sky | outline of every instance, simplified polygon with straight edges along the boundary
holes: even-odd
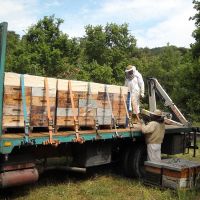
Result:
[[[85,35],[84,28],[87,25],[105,25],[108,23],[115,23],[119,24],[127,23],[129,28],[130,34],[136,38],[138,47],[147,47],[151,48],[164,46],[168,44],[180,47],[190,47],[190,44],[195,42],[192,33],[195,28],[194,21],[188,19],[196,13],[196,11],[193,7],[192,0],[97,0],[19,0],[0,0],[0,22],[4,21],[8,21],[8,29],[16,32],[21,35],[25,34],[30,26],[36,23],[45,16],[50,16],[54,14],[56,18],[60,18],[64,20],[64,22],[61,26],[62,31],[72,37],[81,37]]]

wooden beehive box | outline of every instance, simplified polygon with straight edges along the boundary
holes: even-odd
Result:
[[[73,81],[51,78],[47,78],[48,83],[49,99],[50,103],[51,117],[53,120],[53,124],[57,130],[61,127],[74,127],[75,119],[78,121],[79,127],[90,127],[94,128],[97,122],[101,126],[108,126],[112,127],[113,125],[112,112],[117,122],[118,125],[125,126],[126,122],[126,104],[123,100],[127,98],[127,87],[122,87],[114,85],[108,85],[79,81]],[[45,82],[45,77],[34,76],[30,75],[24,75],[24,79],[26,102],[27,116],[30,122],[30,127],[48,127],[46,91]],[[5,73],[3,108],[3,128],[13,128],[24,127],[24,117],[22,95],[22,85],[20,79],[20,74],[12,73]]]
[[[146,161],[144,166],[145,166],[146,175],[145,178],[144,182],[147,184],[157,185],[163,187],[174,189],[190,188],[199,187],[200,185],[200,163],[198,162],[191,161],[177,158],[173,158],[171,159],[164,159],[160,162],[156,162]]]
[[[155,185],[161,186],[162,184],[162,162],[156,163],[158,162],[155,162],[145,161],[144,165],[145,169],[145,174],[144,181],[146,184]]]
[[[57,111],[57,127],[74,126],[74,115],[78,118],[79,126],[88,127],[95,127],[96,121],[100,125],[107,125],[112,126],[112,112],[119,125],[125,125],[126,121],[126,115],[125,104],[123,100],[123,95],[126,100],[127,94],[127,88],[113,85],[106,85],[102,84],[79,81],[71,81],[70,86],[71,84],[71,90],[73,94],[74,105],[75,109],[72,108],[72,104],[70,94],[69,80],[64,80],[60,79],[58,80]],[[107,92],[110,96],[108,98]]]
[[[24,127],[24,118],[22,98],[21,85],[20,78],[20,74],[12,73],[5,73],[4,88],[3,111],[3,128],[13,128]],[[24,75],[24,81],[26,101],[27,116],[30,122],[30,127],[48,127],[47,112],[47,105],[45,95],[44,77],[34,76],[28,75]],[[48,82],[49,92],[49,96],[51,115],[54,120],[55,115],[56,103],[56,79],[52,78],[47,78]]]
[[[199,187],[200,175],[200,163],[192,161],[181,159],[176,158],[174,159],[166,159],[161,162],[163,162],[162,167],[162,186],[174,189],[183,188],[188,188]]]

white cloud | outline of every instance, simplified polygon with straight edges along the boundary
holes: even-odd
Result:
[[[127,22],[129,24],[129,28],[132,34],[136,37],[139,47],[149,46],[147,47],[163,46],[168,42],[173,45],[189,47],[189,44],[194,41],[191,35],[192,31],[195,29],[193,21],[188,21],[189,17],[194,15],[195,13],[192,2],[187,0],[169,0],[165,1],[161,0],[104,0],[100,1],[88,0],[83,3],[79,6],[80,1],[60,0],[46,0],[42,1],[38,0],[0,0],[1,9],[0,16],[0,21],[7,21],[9,24],[9,30],[13,30],[20,34],[24,34],[22,30],[26,30],[29,26],[35,23],[44,16],[55,14],[56,17],[59,17],[65,20],[61,27],[64,32],[73,37],[79,37],[84,35],[84,26],[90,24],[95,25],[99,24],[104,25],[112,22],[120,24]],[[73,4],[74,9],[65,11],[66,10],[61,8],[68,8]]]
[[[46,0],[45,2],[45,6],[48,8],[56,6],[56,7],[61,5],[63,3],[59,0]]]
[[[155,25],[150,27],[145,31],[145,29],[141,30],[138,30],[137,36],[138,40],[138,46],[142,46],[143,47],[147,46],[150,47],[163,46],[167,44],[168,42],[173,45],[184,47],[189,47],[192,42],[193,44],[194,40],[195,39],[191,36],[192,32],[195,28],[194,22],[189,20],[189,17],[194,16],[195,12],[192,8],[192,6],[179,10],[179,12],[175,13],[174,16],[170,16],[164,20]]]
[[[126,19],[139,20],[148,20],[160,17],[164,17],[169,15],[169,12],[172,16],[174,11],[175,13],[180,9],[179,5],[182,5],[181,8],[187,0],[169,0],[165,1],[161,0],[112,0],[108,1],[105,1],[105,4],[103,4],[100,11],[108,15],[113,15],[117,17],[117,16],[122,14],[122,15],[126,17]],[[170,11],[174,10],[173,11],[173,12]]]
[[[28,0],[30,1],[22,0],[17,0],[19,1],[13,0],[0,0],[1,9],[0,16],[0,20],[3,21],[7,21],[8,23],[8,29],[16,31],[18,33],[22,34],[23,32],[23,30],[25,30],[37,20],[37,18],[38,10],[37,12],[38,2],[35,0]]]
[[[69,35],[80,36],[84,34],[84,26],[88,24],[96,25],[99,24],[105,25],[108,22],[122,23],[127,22],[132,33],[136,38],[138,42],[138,47],[142,47],[149,46],[147,47],[163,46],[167,44],[168,42],[173,45],[189,47],[190,43],[195,42],[191,35],[193,30],[195,29],[193,21],[189,21],[189,17],[194,15],[195,13],[192,2],[185,0],[169,0],[165,1],[161,0],[112,0],[106,1],[101,1],[99,7],[93,10],[86,10],[86,12],[81,12],[81,15],[75,16],[66,15],[66,21],[72,20],[66,24],[64,29]]]

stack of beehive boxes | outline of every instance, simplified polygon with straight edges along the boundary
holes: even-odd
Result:
[[[20,79],[20,74],[10,73],[5,73],[4,89],[3,110],[3,128],[9,128],[24,127],[24,118],[23,105],[21,87],[22,87]],[[27,117],[32,127],[48,127],[47,110],[47,103],[45,95],[44,77],[25,75],[24,78],[26,105],[27,113]],[[51,78],[47,78],[48,81],[49,91],[50,108],[52,117],[53,119],[55,117],[56,103],[56,83],[57,83],[56,79]]]
[[[48,96],[50,103],[51,116],[54,126],[58,128],[61,127],[74,127],[74,119],[77,119],[79,127],[95,127],[97,122],[100,126],[113,126],[113,117],[119,125],[125,126],[127,118],[124,99],[127,99],[127,88],[114,85],[107,85],[89,82],[79,81],[73,81],[51,78],[47,78],[49,95]],[[48,127],[47,106],[47,102],[45,82],[45,78],[43,77],[28,75],[24,75],[24,79],[26,102],[27,114],[31,127]],[[24,127],[24,117],[22,95],[21,91],[22,87],[20,80],[20,74],[12,73],[5,73],[3,108],[3,125],[4,129],[9,128]]]
[[[191,188],[199,188],[200,186],[200,163],[198,162],[177,158],[171,158],[169,159],[165,159],[160,162],[156,162],[146,161],[145,164],[146,175],[145,178],[145,183],[174,189]]]

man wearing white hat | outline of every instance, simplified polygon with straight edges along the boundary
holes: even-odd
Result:
[[[129,112],[133,111],[134,115],[135,113],[138,119],[139,119],[140,107],[140,97],[144,98],[144,82],[141,74],[137,71],[135,66],[131,65],[128,65],[125,71],[126,78],[125,81],[125,86],[127,86],[130,94],[129,105],[129,109],[128,107]]]
[[[164,116],[160,110],[156,110],[150,115],[151,120],[146,126],[143,122],[142,125],[142,132],[143,132],[145,136],[145,140],[147,145],[147,158],[149,161],[156,162],[160,162],[161,160],[161,145],[163,141],[165,130]]]

